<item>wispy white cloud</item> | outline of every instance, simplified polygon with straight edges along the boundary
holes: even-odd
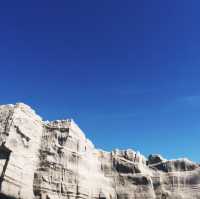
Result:
[[[147,89],[138,89],[130,88],[126,87],[128,88],[122,88],[124,89],[118,88],[112,90],[112,91],[118,94],[123,95],[141,95],[150,94],[157,91],[156,90],[156,89],[151,88]]]
[[[131,118],[137,117],[137,114],[135,113],[117,113],[109,115],[108,116],[108,117],[120,119]]]
[[[180,96],[176,98],[171,100],[160,109],[163,112],[171,112],[183,110],[183,108],[192,109],[197,108],[195,109],[200,108],[200,95],[190,95],[186,96]]]
[[[179,99],[179,101],[185,104],[187,104],[193,106],[200,106],[200,95],[192,95],[190,96],[185,96]]]
[[[93,120],[105,120],[103,119],[110,120],[122,120],[133,119],[139,116],[138,113],[126,113],[122,112],[124,113],[118,112],[114,112],[110,113],[94,113],[92,116],[90,115],[85,114],[85,117]]]

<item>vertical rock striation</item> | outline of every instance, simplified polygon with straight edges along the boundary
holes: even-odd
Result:
[[[0,152],[1,156],[0,163],[1,178],[0,183],[1,193],[16,198],[23,198],[30,199],[34,198],[33,192],[33,188],[34,172],[37,168],[38,162],[39,149],[41,145],[41,138],[43,130],[43,123],[40,117],[36,115],[32,109],[26,105],[22,104],[12,105],[0,106]]]
[[[27,105],[21,103],[14,105],[6,105],[0,106],[0,198],[43,199],[73,199],[77,198],[94,199],[96,198],[105,199],[200,199],[200,166],[186,159],[171,160],[167,160],[158,155],[150,155],[147,160],[141,153],[130,150],[115,150],[111,152],[102,151],[95,148],[91,141],[87,139],[82,131],[73,120],[59,120],[51,122],[45,122]]]

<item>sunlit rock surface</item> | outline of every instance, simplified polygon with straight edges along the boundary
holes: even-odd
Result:
[[[139,153],[130,149],[126,150],[115,150],[111,152],[102,151],[95,148],[91,141],[86,138],[85,135],[73,120],[61,120],[50,122],[45,122],[27,105],[21,103],[14,105],[6,105],[0,106],[0,198],[27,199],[73,199],[78,198],[93,199],[97,198],[108,199],[200,199],[200,168],[199,164],[194,163],[187,159],[167,160],[159,155],[150,155],[147,159]]]

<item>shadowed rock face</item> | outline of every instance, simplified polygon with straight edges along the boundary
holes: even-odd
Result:
[[[71,120],[66,120],[49,122],[45,122],[28,106],[22,103],[14,105],[6,105],[0,106],[0,198],[43,199],[70,199],[81,198],[92,199],[96,198],[109,199],[200,199],[200,166],[186,159],[171,160],[167,160],[158,155],[150,155],[147,159],[138,152],[131,150],[116,150],[109,152],[95,149],[94,145],[85,136],[79,127]]]

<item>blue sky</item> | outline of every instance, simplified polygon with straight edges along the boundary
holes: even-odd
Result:
[[[171,0],[167,1],[153,0],[129,0],[123,1],[115,0],[82,0],[70,1],[62,0],[58,1],[48,0],[20,1],[13,0],[0,2],[0,104],[23,102],[29,104],[46,120],[73,118],[98,148],[109,150],[116,148],[132,148],[140,151],[146,155],[153,153],[160,153],[167,158],[188,157],[193,160],[200,162],[199,150],[200,130],[200,37],[199,12],[200,2],[196,0]]]

